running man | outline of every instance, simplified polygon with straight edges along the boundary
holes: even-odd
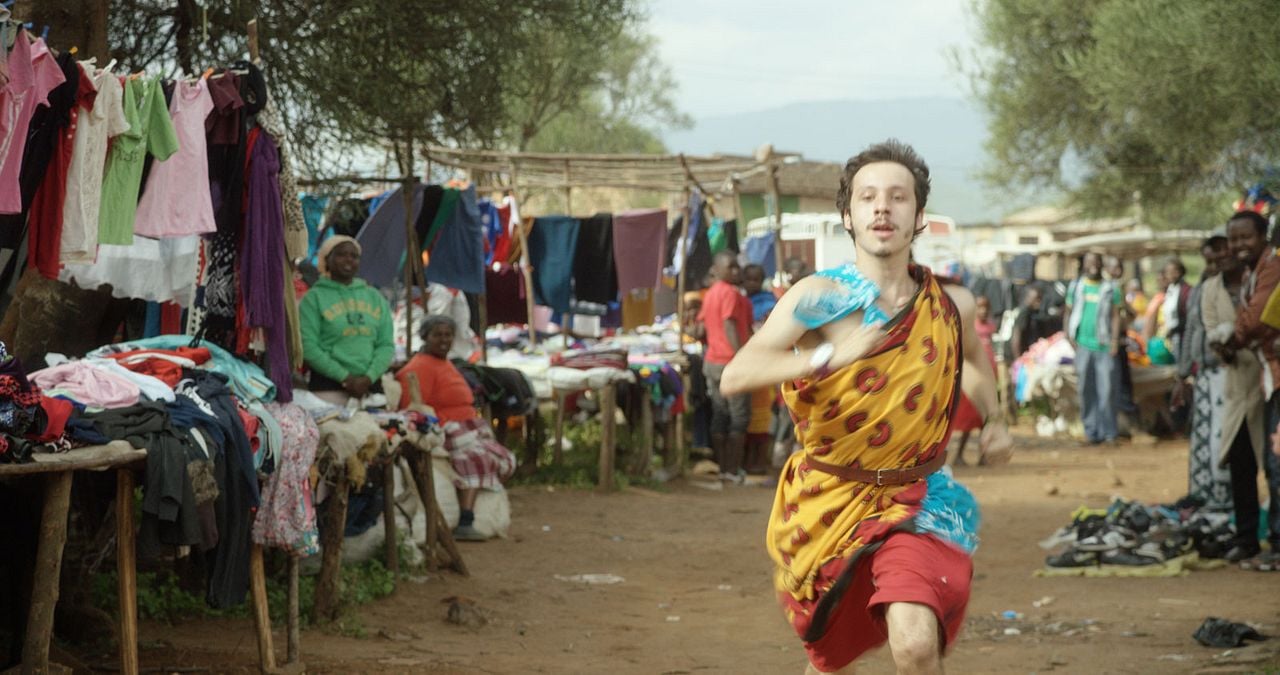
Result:
[[[775,585],[787,616],[803,640],[809,659],[808,672],[850,672],[858,656],[888,641],[899,673],[940,673],[942,653],[958,636],[968,599],[978,518],[975,499],[943,467],[954,405],[962,389],[986,420],[979,444],[986,463],[1007,462],[1012,448],[1007,428],[999,420],[994,372],[973,330],[975,298],[964,288],[946,284],[910,261],[912,239],[922,231],[930,184],[928,167],[910,146],[892,140],[872,146],[847,162],[836,201],[855,246],[857,263],[806,277],[786,293],[758,333],[737,353],[723,373],[721,387],[726,396],[781,383],[803,451],[793,455],[783,468],[767,531],[767,548],[776,565]]]

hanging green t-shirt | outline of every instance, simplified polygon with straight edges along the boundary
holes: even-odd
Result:
[[[1076,341],[1083,348],[1093,351],[1109,351],[1111,345],[1101,345],[1097,339],[1097,324],[1098,306],[1102,282],[1082,279],[1077,283],[1081,284],[1083,298],[1081,319],[1076,334]],[[1121,302],[1121,298],[1118,287],[1113,286],[1113,297],[1111,301],[1112,305],[1119,306]]]
[[[158,161],[163,161],[178,151],[179,145],[160,80],[127,80],[124,90],[124,112],[129,125],[128,131],[114,138],[107,161],[103,182],[98,244],[129,245],[133,243],[134,221],[138,202],[145,156],[149,153]]]

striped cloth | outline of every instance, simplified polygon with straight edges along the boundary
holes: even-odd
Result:
[[[516,462],[515,455],[496,440],[487,422],[479,416],[465,421],[452,421],[445,423],[445,448],[449,453],[452,466],[456,474],[455,487],[462,489],[495,488],[514,473]]]

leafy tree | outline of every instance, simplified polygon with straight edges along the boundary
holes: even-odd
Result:
[[[992,115],[988,179],[1001,187],[1061,187],[1090,212],[1114,211],[1131,206],[1137,193],[1150,220],[1172,225],[1197,225],[1220,220],[1230,200],[1225,194],[1253,181],[1280,158],[1280,110],[1271,102],[1280,86],[1280,54],[1270,48],[1271,24],[1263,19],[1275,11],[1271,0],[1187,3],[1176,0],[979,0],[976,4],[981,48],[963,62],[977,95]]]

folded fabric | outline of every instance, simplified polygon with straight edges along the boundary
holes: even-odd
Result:
[[[227,376],[234,394],[243,401],[260,400],[264,402],[274,400],[276,396],[276,388],[274,384],[258,366],[239,359],[224,349],[211,342],[205,341],[199,343],[202,349],[207,349],[211,357],[202,367]],[[193,343],[189,336],[177,335],[163,335],[156,337],[104,346],[89,353],[89,357],[107,357],[113,354],[142,350],[169,350],[188,347]]]
[[[83,361],[73,361],[36,371],[30,375],[30,380],[51,396],[64,396],[85,405],[106,409],[123,408],[137,404],[141,392],[139,387],[128,379]]]

